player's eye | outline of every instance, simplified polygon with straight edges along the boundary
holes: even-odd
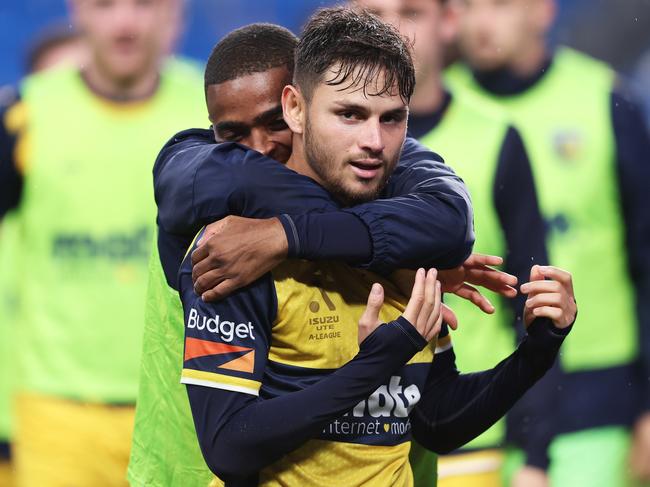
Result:
[[[229,131],[218,132],[218,142],[238,142],[243,139],[243,134],[235,132]]]
[[[339,113],[340,117],[347,121],[352,121],[359,120],[362,118],[361,117],[357,112],[349,110],[347,110]]]
[[[383,123],[393,124],[400,123],[405,120],[406,116],[406,114],[402,113],[398,113],[396,114],[390,114],[382,116],[380,120]]]

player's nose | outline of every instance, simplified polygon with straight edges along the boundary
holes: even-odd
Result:
[[[359,145],[361,149],[375,154],[384,151],[385,145],[383,138],[381,123],[377,120],[370,119],[365,123],[360,135]]]

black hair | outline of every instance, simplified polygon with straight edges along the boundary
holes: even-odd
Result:
[[[204,83],[206,90],[209,85],[220,84],[250,74],[266,71],[275,67],[286,66],[290,75],[293,73],[294,59],[294,50],[298,41],[297,37],[287,29],[276,25],[265,23],[255,23],[234,30],[228,34],[214,46],[206,65],[204,77]]]
[[[415,73],[409,45],[396,29],[369,12],[345,7],[335,7],[318,10],[308,21],[296,49],[294,77],[294,84],[299,87],[305,98],[309,99],[316,84],[323,82],[324,73],[334,66],[336,70],[334,76],[324,82],[335,86],[348,82],[346,87],[357,86],[367,95],[380,95],[390,92],[396,84],[399,94],[405,102],[409,101],[415,87]],[[381,72],[385,73],[383,86],[372,93],[368,93],[368,88]]]

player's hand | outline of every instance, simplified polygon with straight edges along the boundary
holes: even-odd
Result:
[[[650,482],[650,413],[645,413],[636,423],[633,432],[633,439],[630,454],[630,464],[632,475],[641,482]]]
[[[277,218],[263,219],[252,219],[234,216],[229,216],[207,226],[203,236],[191,256],[193,266],[192,275],[195,292],[208,302],[223,299],[234,291],[251,283],[275,267],[287,257],[288,245],[283,226]]]
[[[462,265],[453,269],[438,271],[438,278],[442,285],[442,292],[452,293],[471,302],[484,312],[490,314],[494,312],[494,307],[486,297],[474,286],[480,286],[506,297],[511,298],[516,296],[517,292],[514,287],[517,283],[517,278],[510,274],[495,269],[490,266],[497,266],[503,264],[503,259],[497,256],[478,254],[471,254]]]
[[[539,468],[530,466],[524,466],[515,473],[512,483],[512,487],[547,487],[550,485],[548,477],[545,471]]]
[[[571,273],[555,267],[534,265],[531,270],[530,282],[521,285],[521,293],[528,295],[524,309],[524,320],[526,326],[530,325],[535,318],[542,317],[550,318],[556,328],[566,328],[574,322],[577,312],[577,307],[573,287]]]
[[[416,273],[415,280],[410,297],[403,315],[417,330],[424,339],[429,342],[440,332],[443,319],[442,312],[442,296],[441,285],[437,278],[437,269],[430,269],[426,273],[424,269],[419,269]]]
[[[391,276],[391,280],[397,287],[404,296],[410,296],[415,280],[416,272],[408,269],[397,269]],[[450,307],[443,303],[441,311],[443,322],[447,324],[452,330],[456,330],[458,327],[458,319],[454,311]]]
[[[441,285],[436,279],[437,273],[434,268],[425,273],[424,269],[419,269],[416,273],[409,301],[403,315],[429,343],[440,331],[442,322]],[[384,290],[380,284],[374,283],[368,298],[367,305],[359,321],[358,336],[359,344],[381,324],[379,314],[384,301]]]
[[[358,341],[359,345],[364,341],[366,337],[370,335],[381,323],[379,316],[381,308],[384,302],[384,290],[380,283],[374,283],[369,294],[366,308],[359,321],[358,334]]]

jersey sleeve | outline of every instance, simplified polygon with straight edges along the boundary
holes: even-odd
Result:
[[[552,365],[563,341],[570,328],[559,330],[547,319],[537,319],[528,327],[528,332],[515,352],[492,369],[476,373],[462,374],[456,369],[454,352],[452,346],[444,346],[437,350],[421,400],[411,413],[414,438],[424,447],[438,453],[448,453],[462,446],[484,432],[504,415],[528,389],[540,379]]]
[[[208,387],[253,395],[259,394],[269,348],[271,328],[276,308],[274,287],[270,276],[266,276],[244,289],[238,291],[227,299],[213,303],[207,303],[194,293],[191,278],[191,260],[188,254],[181,266],[179,277],[180,290],[184,313],[185,333],[183,365],[181,380],[182,384]]]

